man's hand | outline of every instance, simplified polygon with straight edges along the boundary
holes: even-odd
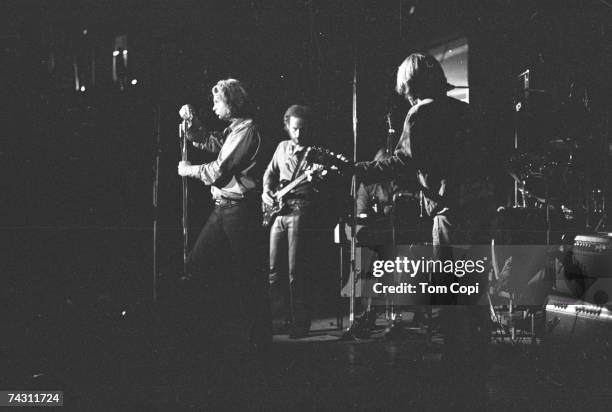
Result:
[[[194,115],[194,110],[192,105],[188,104],[186,104],[181,107],[179,111],[179,115],[183,120],[187,120],[190,121],[193,119]]]
[[[187,177],[199,178],[200,172],[200,166],[196,165],[191,165],[191,163],[187,161],[181,161],[178,165],[178,173],[180,176]]]
[[[273,191],[264,191],[262,194],[262,200],[265,204],[269,205],[273,205],[274,201]]]
[[[187,125],[186,123],[187,129],[191,127],[194,116],[194,111],[193,106],[189,105],[191,104],[186,104],[181,107],[179,111],[179,115],[182,119],[186,121]]]

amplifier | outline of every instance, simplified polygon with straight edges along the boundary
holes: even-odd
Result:
[[[584,353],[601,353],[609,350],[610,340],[612,336],[612,311],[603,306],[596,305],[577,299],[553,295],[548,297],[545,308],[546,312],[546,338],[549,345],[562,348],[577,347]]]
[[[574,240],[573,253],[573,261],[581,272],[586,276],[599,278],[608,277],[612,277],[612,233],[600,233],[593,235],[577,235]]]
[[[566,294],[578,299],[598,305],[612,304],[612,233],[598,233],[589,235],[579,235],[575,237],[571,258],[564,263],[564,269],[556,275],[555,290],[560,293]]]

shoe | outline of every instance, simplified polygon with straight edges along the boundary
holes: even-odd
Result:
[[[365,318],[365,324],[368,329],[372,330],[376,328],[376,321],[378,317],[377,313],[373,310],[369,310],[364,314]]]
[[[393,321],[385,330],[384,335],[385,339],[393,341],[398,340],[405,338],[408,334],[399,321]]]
[[[360,316],[356,317],[353,323],[346,333],[347,337],[351,337],[357,339],[365,339],[370,337],[371,330],[374,328],[376,320],[376,315],[374,311],[367,311]]]
[[[363,323],[356,319],[349,329],[345,333],[345,338],[366,339],[370,337],[370,329]]]

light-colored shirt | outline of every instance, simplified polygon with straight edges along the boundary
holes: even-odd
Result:
[[[201,164],[198,177],[207,185],[211,185],[211,192],[214,199],[240,199],[246,197],[254,192],[259,194],[261,185],[261,169],[262,139],[257,126],[252,119],[236,119],[222,132],[207,132],[203,124],[195,117],[191,126],[187,131],[188,139],[198,143],[196,147],[217,154],[217,159],[209,163]]]
[[[292,140],[286,140],[279,143],[273,156],[264,174],[263,181],[263,191],[275,191],[278,184],[281,180],[290,181],[294,177],[298,177],[306,166],[305,161],[299,162],[304,155],[305,147],[296,145]],[[294,189],[292,193],[302,195],[309,195],[314,191],[311,182],[305,181]],[[299,164],[300,169],[296,174],[295,171]]]

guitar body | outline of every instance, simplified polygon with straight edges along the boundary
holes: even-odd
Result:
[[[274,202],[271,206],[262,202],[262,213],[263,211],[262,225],[266,227],[270,226],[276,217],[285,213],[286,205],[284,201],[284,197],[301,184],[306,181],[311,181],[314,173],[321,177],[327,173],[326,167],[331,168],[341,173],[339,167],[347,165],[349,161],[343,156],[329,151],[325,149],[314,147],[308,147],[304,156],[307,166],[306,170],[292,181],[282,180],[273,196]]]
[[[262,222],[262,226],[266,227],[270,226],[276,217],[285,213],[286,205],[283,201],[279,202],[276,202],[272,205],[263,204],[262,210],[263,208]]]
[[[262,203],[262,224],[265,228],[271,225],[276,217],[285,213],[286,205],[282,197],[279,199],[275,196],[279,191],[287,185],[287,181],[284,180],[279,183],[278,191],[275,194],[274,198],[277,199],[271,206],[265,203]]]

